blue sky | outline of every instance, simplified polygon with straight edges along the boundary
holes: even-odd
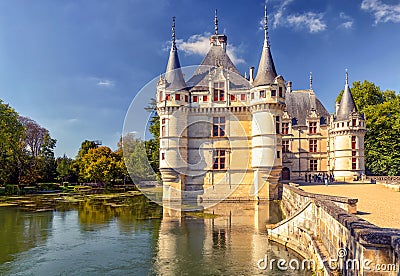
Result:
[[[60,1],[46,0],[9,0],[0,2],[0,99],[11,105],[22,115],[30,117],[48,129],[57,142],[56,155],[66,154],[74,158],[82,141],[86,139],[102,140],[103,144],[115,149],[122,130],[125,115],[134,96],[145,84],[164,71],[167,63],[172,16],[176,16],[176,33],[181,64],[185,66],[199,64],[207,48],[207,39],[213,28],[214,9],[218,8],[219,30],[228,36],[229,51],[240,72],[248,71],[248,67],[258,65],[263,39],[261,24],[264,1],[209,1],[103,0]],[[366,79],[375,83],[383,89],[400,90],[400,2],[389,0],[282,0],[270,0],[268,4],[269,22],[269,33],[276,70],[288,81],[292,81],[294,90],[308,88],[309,71],[313,71],[313,87],[318,96],[331,113],[334,108],[334,100],[344,85],[345,68],[349,69],[350,81]]]

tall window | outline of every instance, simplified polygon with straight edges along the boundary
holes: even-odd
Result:
[[[281,87],[279,87],[279,97],[283,97],[283,88]]]
[[[161,121],[161,137],[164,137],[166,133],[166,120],[164,117]]]
[[[289,147],[289,145],[290,141],[288,140],[282,140],[282,152],[285,153],[286,153],[290,152]]]
[[[193,96],[193,102],[198,102],[198,96]]]
[[[252,92],[251,95],[251,100],[254,100],[254,92]]]
[[[163,101],[163,95],[164,95],[163,91],[160,91],[159,94],[159,100],[160,102]]]
[[[266,93],[265,90],[261,90],[260,93],[260,98],[265,98],[266,97]]]
[[[282,123],[282,134],[288,134],[289,132],[289,123]]]
[[[357,168],[357,158],[352,158],[352,170],[356,170]]]
[[[276,116],[276,134],[279,134],[280,132],[280,117],[278,116]]]
[[[310,171],[317,171],[318,169],[318,165],[317,160],[313,159],[312,159],[310,160],[309,161],[310,167]]]
[[[214,161],[213,165],[213,169],[217,170],[221,170],[225,169],[225,156],[226,150],[219,149],[215,149],[213,152]]]
[[[225,117],[214,117],[213,120],[213,136],[216,137],[221,137],[225,136]]]
[[[352,136],[351,139],[351,147],[352,149],[356,149],[356,136]]]
[[[225,95],[224,88],[224,82],[214,82],[214,101],[224,101],[224,93]]]
[[[185,102],[188,102],[188,95],[185,95]]]
[[[276,97],[276,90],[271,90],[271,97]]]
[[[317,132],[317,122],[309,122],[309,134],[316,134]]]
[[[310,139],[309,142],[309,152],[317,152],[317,139]]]
[[[178,101],[180,101],[180,94],[176,94],[175,96],[175,100]]]
[[[203,95],[203,102],[207,102],[208,100],[208,96],[207,95]]]
[[[241,94],[241,101],[246,101],[246,94]]]
[[[355,126],[357,125],[357,119],[352,119],[352,125]]]

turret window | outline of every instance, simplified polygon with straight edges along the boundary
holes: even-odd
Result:
[[[356,149],[356,136],[352,136],[351,139],[351,147],[352,149]]]
[[[213,136],[216,137],[221,137],[225,136],[225,117],[213,117]]]
[[[163,100],[164,95],[163,91],[160,91],[159,94],[159,100],[160,102],[164,100],[164,98]]]
[[[283,97],[283,88],[281,87],[279,87],[279,97]]]
[[[356,170],[357,168],[357,158],[352,158],[352,170]]]
[[[355,119],[352,120],[352,125],[355,126],[357,125],[357,120]]]
[[[289,123],[285,122],[287,123],[282,123],[282,134],[289,134]]]
[[[221,170],[225,169],[225,156],[226,150],[219,149],[215,149],[213,152],[214,161],[213,165],[213,169],[217,170]]]
[[[214,101],[224,101],[225,95],[224,86],[224,82],[214,82]]]
[[[276,134],[280,134],[280,117],[278,116],[276,116]]]
[[[166,133],[166,120],[164,117],[161,121],[161,137],[164,137]]]

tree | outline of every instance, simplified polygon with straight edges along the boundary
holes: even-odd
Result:
[[[156,174],[160,177],[159,168],[159,158],[160,139],[159,141],[160,133],[160,119],[156,111],[156,100],[152,97],[151,101],[147,107],[144,108],[151,113],[151,117],[149,127],[149,131],[154,137],[145,142],[146,152],[148,160],[152,168]]]
[[[21,145],[24,138],[24,129],[22,125],[18,119],[18,113],[12,108],[7,104],[0,100],[0,183],[7,183],[14,182],[18,181],[18,163],[21,155],[23,154]]]
[[[70,158],[68,158],[64,153],[64,156],[62,157],[58,157],[56,160],[56,165],[57,179],[61,181],[62,182],[69,181],[72,179],[74,179],[75,175],[73,172],[72,167],[73,160]]]
[[[124,167],[119,157],[116,153],[112,152],[110,148],[103,146],[102,147],[94,148],[90,149],[87,154],[84,155],[81,160],[83,176],[86,181],[93,181],[97,183],[110,184],[116,182],[117,179],[121,179],[121,175],[123,175]]]

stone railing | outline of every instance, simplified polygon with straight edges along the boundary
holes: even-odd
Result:
[[[372,182],[381,183],[400,183],[400,176],[366,176],[366,179],[372,181]]]
[[[315,270],[322,275],[380,275],[378,269],[383,268],[387,270],[384,275],[398,275],[400,262],[400,230],[383,228],[378,227],[352,214],[353,208],[357,200],[313,194],[305,192],[295,187],[284,185],[282,196],[282,207],[290,217],[276,225],[267,226],[270,239],[283,244],[301,254],[304,258],[314,260],[316,266]],[[331,267],[335,260],[343,261],[341,266]]]

